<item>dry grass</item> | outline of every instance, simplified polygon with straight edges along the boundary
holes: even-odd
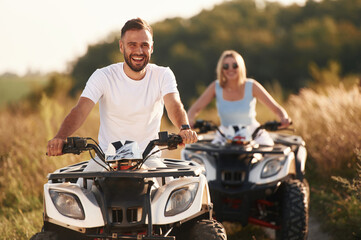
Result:
[[[342,85],[338,87],[330,87],[324,88],[324,94],[318,94],[314,91],[310,89],[303,89],[299,95],[291,97],[288,104],[288,110],[294,121],[294,125],[298,132],[304,139],[307,144],[307,148],[310,155],[320,170],[319,173],[324,174],[336,169],[343,169],[352,166],[356,158],[354,150],[361,147],[361,98],[360,89],[356,85],[348,90],[344,89]]]
[[[80,161],[81,158],[77,156],[68,156],[52,158],[46,156],[46,143],[54,135],[61,123],[66,113],[74,102],[70,100],[61,100],[49,99],[45,96],[42,97],[40,111],[29,111],[26,105],[18,105],[15,110],[2,111],[0,115],[0,130],[1,134],[0,143],[0,228],[2,232],[0,239],[28,239],[37,231],[41,230],[42,220],[42,197],[43,185],[46,181],[47,174],[58,168]],[[87,125],[92,125],[97,124],[92,113]],[[97,132],[97,125],[95,130],[86,132]],[[85,135],[84,128],[80,134]]]

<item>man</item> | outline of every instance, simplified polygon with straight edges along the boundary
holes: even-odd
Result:
[[[62,155],[62,148],[67,137],[74,133],[83,123],[96,103],[99,101],[100,121],[100,126],[98,138],[101,147],[105,152],[109,143],[121,140],[132,140],[137,142],[142,152],[149,141],[156,138],[159,131],[164,105],[170,119],[175,126],[180,129],[179,134],[182,138],[184,144],[197,142],[197,134],[189,128],[188,119],[178,92],[174,75],[169,68],[158,66],[149,62],[153,49],[153,35],[151,27],[143,20],[138,18],[127,21],[122,29],[119,44],[120,50],[124,57],[124,62],[114,64],[95,71],[89,79],[83,92],[77,104],[65,118],[56,136],[48,142],[47,151],[49,156]]]

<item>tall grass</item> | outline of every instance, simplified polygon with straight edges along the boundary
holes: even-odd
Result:
[[[346,90],[341,84],[337,87],[331,86],[323,89],[324,93],[320,94],[310,89],[303,89],[299,95],[290,97],[288,104],[288,110],[294,121],[294,125],[298,132],[304,139],[307,144],[308,153],[315,162],[316,172],[323,175],[328,175],[339,169],[343,171],[349,169],[353,171],[352,167],[355,166],[356,155],[354,150],[361,147],[361,96],[359,87],[356,85]]]
[[[356,194],[350,194],[349,190],[344,188],[340,188],[340,184],[332,180],[332,176],[337,176],[336,179],[351,179],[359,175],[357,164],[357,153],[356,149],[359,149],[361,144],[361,93],[358,85],[354,85],[346,89],[342,84],[335,86],[324,87],[321,92],[309,89],[303,89],[299,95],[290,97],[287,107],[290,114],[294,120],[294,124],[297,131],[304,139],[306,143],[309,156],[307,164],[307,170],[306,177],[309,179],[311,188],[311,201],[310,208],[312,215],[319,219],[322,223],[323,228],[331,234],[334,239],[361,239],[361,203]]]
[[[28,104],[18,104],[15,109],[3,110],[0,115],[0,131],[1,135],[0,142],[0,228],[2,233],[0,239],[29,239],[34,232],[40,231],[42,222],[42,197],[43,185],[46,181],[47,174],[58,168],[83,160],[84,157],[75,156],[53,157],[48,157],[45,155],[47,141],[54,136],[62,121],[65,115],[70,109],[75,102],[67,98],[51,99],[44,94],[39,104],[39,110],[30,111]],[[78,135],[96,137],[96,133],[98,129],[97,111],[93,111],[85,125],[86,127],[75,133]]]
[[[361,155],[359,151],[356,151],[358,163],[356,169],[354,169],[357,175],[354,179],[350,179],[338,176],[332,176],[332,180],[330,179],[328,186],[320,186],[322,187],[313,186],[313,200],[311,203],[311,207],[318,210],[312,212],[317,214],[320,220],[322,218],[323,227],[336,239],[352,240],[357,239],[361,239],[361,200],[360,196],[361,190]]]

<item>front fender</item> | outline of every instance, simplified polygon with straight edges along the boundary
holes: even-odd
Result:
[[[209,206],[211,205],[210,193],[209,192],[207,180],[203,174],[198,177],[182,177],[169,182],[168,184],[164,185],[158,189],[152,201],[151,207],[152,209],[152,222],[157,225],[164,224],[168,224],[184,220],[200,214],[204,205]],[[183,212],[179,213],[174,216],[165,216],[166,205],[171,193],[175,190],[181,188],[186,185],[192,183],[198,183],[198,187],[196,195],[190,207]]]
[[[273,182],[276,182],[283,179],[289,175],[295,175],[296,173],[295,156],[293,152],[290,152],[290,153],[280,160],[282,168],[281,169],[277,174],[267,178],[261,178],[262,169],[269,160],[271,160],[266,157],[251,169],[249,176],[249,182],[257,185],[266,184]]]

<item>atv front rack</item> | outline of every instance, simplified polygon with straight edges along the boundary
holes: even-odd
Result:
[[[291,148],[287,146],[281,145],[267,146],[263,146],[255,147],[251,145],[234,145],[228,144],[223,146],[218,144],[206,143],[193,143],[195,144],[186,145],[186,146],[185,150],[196,151],[212,152],[216,153],[239,154],[253,154],[257,153],[262,154],[284,154],[284,155],[288,154],[291,150]]]
[[[55,173],[48,174],[48,180],[51,180],[53,182],[59,182],[55,180],[73,179],[82,178],[86,179],[101,178],[149,178],[158,177],[162,178],[169,177],[176,177],[174,178],[185,176],[200,176],[202,169],[198,166],[193,163],[194,162],[172,159],[162,159],[162,161],[167,167],[162,167],[146,169],[129,170],[111,171],[98,171],[94,172],[90,171],[82,172],[76,172],[72,171],[72,167],[78,167],[78,164],[73,165],[68,167],[62,171]]]

